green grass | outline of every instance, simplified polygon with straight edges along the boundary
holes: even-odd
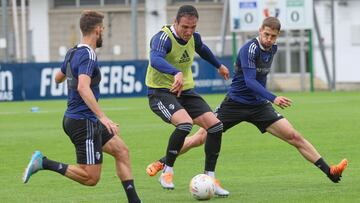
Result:
[[[293,106],[285,110],[279,110],[317,149],[329,163],[336,163],[345,157],[349,159],[349,165],[343,176],[343,180],[338,184],[331,183],[324,174],[311,164],[304,160],[293,147],[267,134],[261,135],[255,127],[247,123],[242,123],[224,134],[221,154],[217,166],[217,177],[221,179],[223,186],[232,193],[229,198],[213,198],[211,202],[322,202],[360,202],[360,92],[321,92],[319,93],[283,93],[293,100]],[[127,202],[121,185],[115,174],[113,159],[106,154],[104,161],[101,180],[96,187],[85,187],[50,171],[42,171],[31,178],[28,184],[23,184],[21,179],[23,170],[28,162],[32,152],[37,149],[42,151],[49,158],[67,163],[75,163],[74,147],[62,129],[62,116],[66,105],[65,101],[34,101],[26,102],[0,103],[0,202]],[[203,147],[193,149],[179,158],[175,166],[175,184],[177,188],[173,191],[166,191],[161,188],[156,177],[149,177],[144,173],[146,165],[164,154],[168,138],[173,127],[163,122],[149,110],[147,98],[128,98],[124,99],[103,99],[100,104],[109,117],[120,124],[121,136],[130,148],[133,172],[138,193],[144,203],[171,202],[197,202],[188,193],[188,185],[191,178],[203,170],[204,155]],[[213,108],[223,99],[223,95],[203,95]],[[32,114],[29,109],[34,106],[40,107],[40,111]]]

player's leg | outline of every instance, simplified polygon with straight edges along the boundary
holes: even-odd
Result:
[[[36,173],[41,170],[51,170],[57,172],[62,175],[65,175],[66,169],[67,171],[68,166],[67,164],[61,163],[54,161],[50,160],[46,157],[39,151],[35,151],[32,155],[30,160],[27,166],[24,171],[23,176],[23,182],[26,183],[29,181],[30,177]]]
[[[227,97],[225,97],[221,104],[216,108],[215,112],[214,112],[218,119],[223,122],[223,130],[224,132],[242,121],[246,113],[241,112],[244,110],[242,108],[238,108],[239,104],[231,100]],[[200,146],[204,143],[207,136],[207,132],[204,128],[200,128],[195,134],[189,137],[186,137],[184,144],[180,152],[180,154],[184,153],[194,147]],[[162,158],[152,163],[147,166],[146,171],[148,175],[153,176],[159,171],[162,170],[166,159],[166,157],[162,157]],[[202,111],[190,111],[194,116],[201,115]],[[198,104],[204,101],[190,102],[188,103],[192,104]],[[194,109],[202,109],[202,107],[195,107]],[[206,113],[206,108],[205,111]]]
[[[223,123],[223,132],[224,132],[234,126],[241,122],[243,119],[243,113],[238,111],[242,109],[238,109],[238,104],[231,100],[227,97],[225,97],[225,98],[219,106],[215,109],[214,113],[217,118]],[[186,152],[192,148],[200,146],[205,143],[205,141],[207,137],[207,130],[201,127],[196,133],[191,136],[186,137],[184,144],[180,152],[180,154],[186,153]]]
[[[151,110],[166,122],[172,124],[176,127],[174,131],[170,135],[165,155],[166,157],[164,168],[160,178],[160,183],[164,189],[173,189],[174,185],[172,181],[173,173],[173,167],[176,159],[183,145],[185,138],[190,132],[192,128],[192,119],[184,108],[179,102],[180,98],[177,98],[176,95],[171,94],[171,93],[158,90],[155,90],[153,94],[149,96],[149,103]]]
[[[266,130],[266,131],[279,138],[294,146],[300,153],[303,157],[312,163],[314,163],[321,157],[317,150],[313,147],[313,145],[306,140],[300,133],[296,131],[286,118],[283,118],[279,120],[270,125]]]
[[[223,128],[222,122],[211,112],[207,112],[193,120],[195,123],[206,129],[207,135],[205,143],[205,168],[204,172],[211,177],[214,178],[215,184],[215,194],[219,196],[225,197],[229,195],[228,191],[222,188],[219,180],[215,178],[215,168],[220,151]]]
[[[95,133],[96,124],[89,120],[79,120],[67,118],[64,118],[63,125],[65,131],[76,148],[77,161],[78,165],[69,165],[48,159],[47,157],[43,156],[41,152],[37,151],[34,153],[25,171],[23,179],[25,184],[29,180],[30,176],[41,170],[50,170],[58,173],[84,185],[91,186],[96,185],[100,178],[102,157],[97,155],[101,153],[101,139],[99,135]]]
[[[207,136],[207,132],[205,128],[200,127],[198,131],[197,131],[192,135],[185,138],[184,144],[180,151],[180,154],[184,154],[185,153],[191,149],[202,145],[204,144]]]
[[[216,162],[220,152],[222,135],[223,129],[223,124],[214,114],[209,106],[203,98],[199,95],[194,92],[183,97],[185,98],[182,102],[182,104],[189,114],[193,119],[194,123],[207,130],[207,135],[205,145],[205,171],[214,173],[215,169]],[[197,137],[198,139],[201,137]]]
[[[205,143],[205,152],[206,156],[205,163],[205,171],[215,171],[216,162],[220,152],[222,135],[223,128],[223,124],[215,116],[212,112],[207,112],[194,119],[194,123],[200,126],[205,129],[206,129],[207,133],[207,137]]]
[[[136,191],[132,174],[131,169],[131,165],[129,156],[129,152],[128,148],[121,138],[117,136],[113,136],[109,139],[111,140],[106,141],[103,147],[103,151],[113,156],[115,160],[115,163],[117,175],[121,181],[129,202],[133,203],[137,203],[141,202],[136,192]],[[105,130],[105,134],[107,133],[106,129],[103,130]]]
[[[194,123],[205,129],[207,134],[205,141],[205,162],[204,173],[214,178],[216,185],[215,190],[215,194],[219,196],[228,196],[229,192],[220,186],[220,181],[215,178],[215,168],[220,151],[221,146],[221,142],[223,130],[223,123],[217,117],[220,111],[219,109],[224,106],[225,99],[222,103],[219,108],[216,109],[215,114],[211,111],[211,109],[204,99],[195,93],[187,100],[183,107],[190,109],[188,111],[194,121]],[[199,141],[201,141],[198,136]]]
[[[176,127],[170,136],[167,147],[166,152],[166,157],[163,172],[160,177],[160,182],[163,188],[168,189],[174,189],[174,185],[172,180],[174,175],[173,167],[177,157],[184,143],[185,138],[190,132],[192,128],[192,119],[184,109],[180,109],[173,114],[171,118],[171,123]]]
[[[287,119],[283,118],[278,120],[269,126],[266,131],[294,146],[300,153],[307,160],[312,163],[323,171],[332,181],[336,183],[340,181],[341,175],[343,171],[347,165],[347,159],[343,160],[339,165],[329,167],[329,166],[321,156],[312,144],[307,140],[297,131],[293,127]]]
[[[78,165],[69,165],[66,171],[65,176],[81,184],[88,186],[95,186],[98,182],[100,180],[101,168],[101,164],[92,165],[80,164]]]
[[[56,172],[77,182],[84,185],[91,186],[96,185],[100,178],[101,164],[95,165],[87,165],[83,164],[75,165],[69,165],[48,159],[47,157],[44,157],[40,151],[35,151],[24,173],[23,179],[24,183],[27,183],[32,175],[41,170],[48,170]]]
[[[191,136],[187,136],[185,139],[184,143],[179,153],[179,155],[185,153],[192,148],[200,146],[205,143],[207,132],[204,128],[201,128]],[[165,163],[166,159],[166,155],[158,160],[155,161],[149,164],[146,169],[146,173],[150,176],[155,176],[159,171],[163,170]]]

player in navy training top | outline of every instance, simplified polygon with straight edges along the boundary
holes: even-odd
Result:
[[[63,128],[76,148],[77,161],[78,165],[70,165],[51,160],[42,155],[41,151],[35,151],[25,171],[23,179],[26,184],[33,173],[34,174],[40,170],[49,170],[54,171],[82,184],[89,186],[93,186],[97,184],[100,178],[103,156],[103,151],[113,156],[115,160],[117,174],[122,183],[128,199],[128,203],[139,203],[141,202],[136,192],[130,166],[130,160],[127,147],[118,135],[119,131],[118,125],[108,118],[102,110],[97,102],[100,96],[99,87],[101,76],[96,54],[94,50],[102,45],[102,37],[104,29],[103,24],[104,15],[95,11],[83,11],[80,20],[80,28],[83,35],[81,43],[69,50],[61,67],[61,71],[57,72],[54,80],[59,84],[67,79],[68,91],[68,96],[67,109],[64,116],[63,123]]]
[[[87,106],[76,87],[72,87],[77,84],[72,81],[78,80],[79,75],[84,74],[91,78],[92,82],[91,83],[90,88],[94,96],[96,101],[98,101],[100,95],[99,88],[99,84],[101,76],[98,63],[96,54],[90,46],[86,44],[79,44],[70,50],[67,54],[65,58],[64,62],[61,67],[61,71],[65,76],[67,72],[72,75],[68,77],[68,85],[71,86],[68,90],[68,96],[67,109],[65,113],[65,117],[76,119],[88,119],[96,122],[97,118],[93,111]],[[71,69],[67,70],[68,64]]]
[[[285,108],[291,106],[291,100],[282,96],[277,96],[266,89],[266,80],[267,75],[270,71],[271,64],[277,49],[275,42],[279,35],[281,26],[279,20],[274,17],[269,17],[264,20],[262,25],[259,30],[259,36],[251,40],[241,47],[234,68],[235,72],[231,86],[225,98],[215,112],[218,118],[223,124],[223,132],[227,130],[243,121],[251,123],[257,127],[263,133],[268,132],[294,146],[304,158],[322,170],[334,183],[339,183],[342,173],[346,167],[348,162],[345,158],[337,165],[329,166],[309,141],[308,141],[297,131],[293,127],[286,118],[281,115],[272,107],[271,103],[273,103],[281,108]],[[194,147],[202,145],[206,139],[207,133],[204,129],[200,129],[192,137],[187,137],[180,153],[183,153]],[[163,163],[166,157],[162,157],[159,161]]]

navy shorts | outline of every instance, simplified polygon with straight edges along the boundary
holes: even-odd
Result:
[[[185,109],[192,119],[196,118],[207,112],[213,112],[209,106],[202,97],[193,91],[192,90],[188,91],[182,93],[180,97],[178,97],[174,94],[166,90],[155,89],[152,94],[148,95],[149,101],[149,105],[152,111],[156,114],[163,120],[166,122],[171,123],[171,118],[174,113],[181,109]]]
[[[270,102],[262,103],[264,104],[254,105],[242,104],[231,99],[227,95],[220,105],[216,108],[215,113],[217,117],[223,124],[223,132],[238,124],[243,121],[251,123],[257,127],[262,133],[266,133],[266,128],[278,120],[282,119],[284,117],[275,110]]]
[[[64,117],[63,122],[63,128],[65,132],[69,137],[76,149],[77,163],[80,164],[92,165],[93,164],[101,164],[103,157],[102,150],[102,146],[106,144],[113,136],[113,135],[109,133],[104,125],[100,121],[96,122],[86,119],[78,119],[80,120]]]

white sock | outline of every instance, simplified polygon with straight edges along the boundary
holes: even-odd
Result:
[[[165,165],[163,171],[163,173],[173,173],[171,174],[175,173],[173,171],[173,167],[172,167]]]
[[[215,172],[213,171],[205,171],[205,174],[213,178],[215,178]]]

